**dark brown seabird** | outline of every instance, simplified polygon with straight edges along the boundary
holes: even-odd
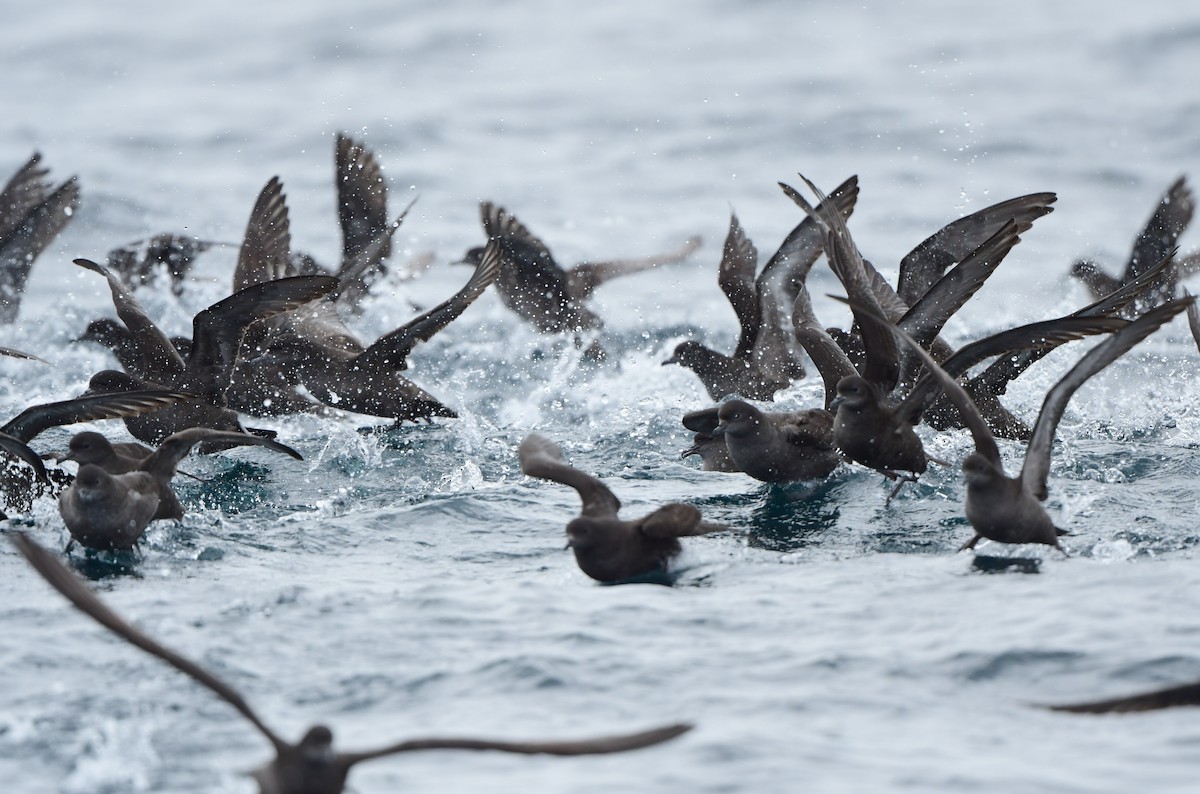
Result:
[[[682,551],[678,538],[725,530],[730,527],[703,521],[699,510],[693,506],[676,503],[668,504],[639,519],[622,521],[618,516],[621,503],[612,491],[598,479],[565,463],[559,445],[534,432],[522,441],[518,449],[521,468],[526,475],[559,483],[574,488],[579,494],[582,504],[581,514],[567,524],[568,548],[573,549],[578,566],[586,575],[600,582],[617,582],[648,574],[666,571],[671,559]]]
[[[87,421],[123,418],[159,409],[192,399],[192,395],[179,392],[156,390],[93,395],[68,400],[30,406],[0,427],[0,434],[11,437],[24,444],[48,428]],[[30,509],[34,496],[69,485],[69,475],[57,469],[47,472],[43,470],[36,480],[29,478],[23,469],[6,469],[3,475],[5,504],[8,508],[24,512]],[[36,474],[41,462],[34,468]],[[52,480],[45,479],[52,473]]]
[[[487,240],[499,243],[503,264],[495,286],[503,303],[543,333],[577,332],[601,328],[602,320],[583,303],[599,285],[614,278],[635,273],[658,266],[683,261],[700,246],[700,237],[690,238],[677,250],[644,258],[582,263],[566,271],[556,262],[545,243],[503,207],[484,200],[480,206],[481,220]],[[463,263],[477,265],[485,249],[481,246],[469,250],[464,257]]]
[[[690,724],[675,724],[637,733],[590,739],[547,742],[521,742],[467,738],[429,738],[408,740],[366,752],[335,752],[331,729],[320,725],[310,728],[298,744],[287,742],[270,729],[235,689],[191,660],[162,645],[127,622],[108,607],[52,554],[22,533],[11,534],[13,542],[37,572],[79,609],[124,640],[174,667],[227,702],[253,725],[272,744],[276,755],[272,761],[251,773],[258,783],[262,794],[342,794],[348,775],[355,764],[389,755],[420,750],[466,750],[566,756],[617,753],[648,747],[677,737],[691,729]]]
[[[137,470],[141,463],[155,451],[151,448],[136,442],[111,443],[103,434],[93,431],[85,431],[75,434],[70,440],[67,453],[58,457],[60,461],[71,460],[81,465],[88,464],[97,465],[110,474],[122,474]]]
[[[709,408],[690,412],[683,416],[682,423],[685,427],[694,432],[693,446],[681,453],[681,459],[694,455],[700,456],[703,470],[733,473],[741,471],[729,455],[725,438],[714,433],[719,423],[718,408]]]
[[[986,276],[988,267],[998,263],[980,257],[1003,253],[1005,226],[1013,222],[1015,235],[1023,234],[1038,219],[1052,212],[1055,193],[1041,192],[1003,201],[952,221],[924,240],[900,260],[897,285],[894,289],[866,259],[861,260],[866,282],[884,316],[907,330],[926,346],[940,362],[955,352],[937,334],[945,321],[973,291],[971,281]],[[993,432],[1007,438],[1028,439],[1029,429],[1005,408],[991,392],[969,386],[968,390],[978,397],[978,405]],[[860,331],[855,325],[849,333],[833,328],[823,329],[823,334],[838,345],[855,373],[864,367],[865,350]],[[899,387],[903,390],[911,386],[920,372],[916,357],[900,349]],[[930,416],[933,426],[945,429],[938,421],[943,415],[957,421],[957,411],[941,411],[938,404]],[[780,187],[799,205],[804,198],[782,182]],[[1024,369],[1016,369],[1008,377],[1016,377]]]
[[[1152,215],[1134,242],[1130,255],[1119,278],[1107,274],[1096,263],[1089,260],[1078,260],[1070,269],[1070,275],[1083,283],[1095,299],[1100,299],[1136,279],[1163,260],[1176,247],[1178,239],[1190,224],[1195,211],[1195,199],[1183,175],[1172,183],[1161,197]],[[1178,263],[1163,271],[1136,303],[1134,311],[1143,311],[1174,297],[1180,271]]]
[[[341,410],[405,421],[431,420],[435,417],[455,417],[456,413],[412,381],[398,374],[408,369],[408,357],[417,344],[427,341],[461,315],[497,277],[501,265],[497,254],[482,259],[467,283],[456,294],[367,346],[345,325],[338,312],[338,297],[350,286],[345,274],[339,274],[337,291],[324,299],[250,328],[242,346],[248,351],[239,361],[228,395],[242,407],[285,413],[299,397],[295,389],[301,386],[321,404]],[[278,179],[272,179],[263,189],[252,215],[234,279],[235,290],[265,285],[278,280],[282,262],[287,262],[290,238],[287,202]],[[392,232],[404,219],[403,213],[390,228]]]
[[[996,442],[979,412],[962,386],[942,369],[925,350],[903,331],[893,327],[894,334],[915,352],[961,412],[974,438],[976,451],[966,457],[962,465],[967,486],[965,512],[976,534],[960,548],[971,549],[983,538],[1005,543],[1042,543],[1062,550],[1057,537],[1060,533],[1041,504],[1047,497],[1047,481],[1055,431],[1071,397],[1080,386],[1190,305],[1194,299],[1181,299],[1160,306],[1127,325],[1091,349],[1047,394],[1033,430],[1019,478],[1011,478],[1005,474]]]
[[[27,281],[34,261],[43,252],[74,216],[79,204],[79,186],[74,175],[55,188],[46,178],[49,172],[41,163],[41,154],[35,152],[0,191],[0,324],[9,324],[16,320]]]
[[[871,274],[841,215],[826,208],[824,195],[810,180],[800,175],[822,204],[814,208],[798,191],[783,184],[783,189],[824,232],[824,246],[830,266],[846,289],[863,342],[866,359],[857,372],[846,356],[820,367],[829,393],[829,378],[837,377],[834,397],[826,407],[835,413],[833,436],[837,447],[850,459],[898,481],[887,500],[891,500],[905,481],[913,481],[926,470],[928,457],[913,427],[914,417],[896,412],[890,403],[891,394],[905,381],[909,357],[902,354],[884,319],[886,314],[872,285]],[[927,344],[934,340],[951,315],[975,294],[1018,241],[1017,224],[1011,220],[975,250],[967,254],[949,272],[939,278],[897,322]],[[816,359],[823,351],[809,351]]]
[[[490,243],[470,279],[454,295],[365,347],[341,322],[331,301],[320,301],[285,318],[263,344],[266,351],[257,359],[271,369],[288,371],[294,382],[302,385],[317,399],[338,409],[403,421],[431,420],[433,416],[455,418],[457,414],[419,386],[398,373],[408,370],[408,358],[417,345],[432,338],[468,309],[497,278],[502,268],[498,244]]]
[[[834,443],[832,414],[822,408],[790,412],[765,412],[744,401],[733,399],[714,409],[719,421],[711,435],[724,439],[729,457],[738,470],[764,482],[782,483],[827,477],[843,460]]]
[[[737,347],[731,356],[726,356],[694,340],[681,342],[664,364],[678,364],[694,371],[714,401],[736,394],[748,399],[771,400],[775,393],[805,375],[800,349],[791,331],[789,320],[797,292],[802,289],[808,273],[823,251],[823,233],[815,221],[807,217],[792,230],[756,277],[758,253],[734,214],[731,220],[718,273],[718,283],[737,315],[741,329]],[[852,175],[830,195],[829,200],[841,217],[848,218],[853,212],[859,193],[857,177]]]
[[[191,428],[171,435],[151,454],[126,473],[112,474],[96,463],[84,463],[71,486],[59,496],[59,511],[73,539],[89,548],[100,550],[127,550],[135,548],[149,524],[155,520],[183,518],[184,511],[170,484],[179,463],[197,443],[218,442],[228,446],[262,446],[301,460],[299,452],[273,440],[236,432],[228,432],[203,428]]]
[[[342,260],[339,268],[331,271],[305,253],[288,251],[278,262],[278,271],[272,278],[305,275],[336,275],[342,285],[339,291],[340,302],[354,313],[360,312],[360,302],[373,282],[387,272],[385,263],[391,252],[392,238],[400,222],[389,222],[387,211],[387,185],[375,155],[362,144],[340,132],[335,139],[334,177],[342,239]],[[149,282],[156,269],[165,267],[173,292],[181,295],[188,274],[198,255],[214,247],[238,247],[235,243],[214,242],[180,234],[164,233],[114,249],[108,253],[107,265],[131,288]],[[401,274],[408,277],[429,265],[430,257],[423,255],[402,267]],[[269,235],[271,217],[267,215],[267,224],[257,230]]]
[[[189,354],[185,359],[151,320],[129,290],[106,268],[87,259],[76,259],[77,265],[105,276],[118,314],[137,348],[137,369],[128,374],[108,370],[94,375],[88,391],[99,392],[140,390],[160,385],[188,392],[200,398],[187,404],[125,420],[128,430],[139,440],[154,444],[176,431],[195,426],[245,433],[235,412],[228,408],[226,397],[246,329],[253,324],[297,308],[335,290],[338,280],[324,276],[294,277],[248,287],[208,307],[193,318],[193,333]],[[205,444],[204,451],[217,450],[217,443]]]

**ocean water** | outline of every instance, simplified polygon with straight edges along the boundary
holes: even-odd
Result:
[[[459,419],[377,432],[367,418],[258,420],[306,455],[301,463],[250,450],[188,460],[184,468],[208,481],[178,480],[188,517],[154,527],[133,573],[97,579],[104,598],[144,629],[230,680],[277,731],[296,739],[313,722],[329,723],[344,749],[436,733],[547,739],[602,735],[687,719],[697,728],[672,744],[624,755],[574,760],[424,752],[372,762],[352,773],[354,791],[551,792],[1193,792],[1200,727],[1192,710],[1100,719],[1049,713],[1036,705],[1114,695],[1200,678],[1200,571],[1197,567],[1197,348],[1178,320],[1078,392],[1058,431],[1048,508],[1071,535],[1066,558],[1040,548],[1040,574],[981,575],[957,548],[968,536],[957,464],[972,446],[965,433],[921,430],[935,455],[950,460],[887,506],[880,476],[845,466],[824,482],[781,487],[697,470],[679,416],[710,402],[696,378],[659,362],[685,337],[732,349],[737,322],[716,285],[716,264],[732,208],[766,258],[801,215],[774,185],[803,173],[828,189],[855,172],[863,190],[850,226],[865,254],[890,276],[904,253],[949,220],[1014,195],[1053,189],[1060,199],[946,330],[952,342],[1071,311],[1087,299],[1064,275],[1076,256],[1095,256],[1115,271],[1165,186],[1200,159],[1200,11],[1170,3],[1003,4],[747,2],[632,4],[358,2],[341,11],[326,3],[89,4],[71,1],[7,8],[0,34],[0,172],[11,173],[37,148],[58,177],[79,174],[84,200],[76,220],[36,265],[20,319],[0,339],[51,363],[0,360],[0,411],[75,395],[111,358],[68,341],[111,307],[103,281],[69,262],[163,230],[238,241],[258,189],[276,173],[288,188],[294,246],[332,263],[338,248],[332,179],[333,134],[343,129],[376,150],[395,205],[420,197],[401,232],[397,259],[432,250],[438,262],[417,281],[383,283],[353,327],[371,340],[458,289],[468,272],[451,264],[481,239],[476,203],[487,198],[508,206],[566,262],[665,250],[698,232],[706,244],[690,261],[602,287],[594,298],[610,360],[585,365],[569,340],[537,336],[489,294],[413,356],[410,376],[461,414]],[[268,744],[222,701],[79,615],[0,543],[0,776],[12,792],[253,792],[242,772],[269,759]],[[670,500],[690,502],[737,531],[689,540],[675,585],[598,586],[577,571],[562,532],[579,507],[574,491],[520,475],[514,447],[533,429],[561,442],[569,461],[604,478],[633,516]],[[192,313],[227,293],[233,257],[214,252],[181,299],[151,288],[138,296],[169,331],[186,331]],[[1032,421],[1045,392],[1086,347],[1076,343],[1046,358],[1009,389],[1008,405]],[[56,547],[67,535],[51,500],[9,523]],[[834,278],[819,264],[809,282],[822,320],[845,323]],[[821,385],[809,378],[778,397],[782,408],[817,404]],[[38,450],[62,448],[70,430],[39,437]],[[1020,467],[1021,445],[1001,444],[1011,472]],[[1031,554],[984,544],[982,554]]]

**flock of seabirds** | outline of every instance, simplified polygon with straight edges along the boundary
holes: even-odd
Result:
[[[1002,202],[947,224],[902,258],[894,287],[861,255],[846,225],[860,192],[853,176],[827,195],[801,175],[805,190],[779,184],[804,216],[760,270],[758,251],[733,216],[716,276],[742,327],[737,347],[730,356],[692,340],[679,344],[666,362],[694,370],[716,404],[682,416],[703,468],[778,483],[824,478],[848,462],[875,470],[896,483],[887,500],[939,461],[926,452],[915,426],[969,429],[976,448],[961,464],[966,484],[965,513],[974,531],[964,550],[982,541],[1061,547],[1062,534],[1043,507],[1056,426],[1077,388],[1183,311],[1200,347],[1200,310],[1177,282],[1200,266],[1200,255],[1177,257],[1176,241],[1195,213],[1195,200],[1182,176],[1162,196],[1119,277],[1083,260],[1070,270],[1093,293],[1094,301],[1069,315],[1002,331],[954,350],[939,336],[945,323],[978,290],[1037,219],[1053,211],[1054,193],[1037,193]],[[75,341],[108,347],[122,369],[96,372],[80,397],[30,407],[0,428],[0,446],[9,456],[3,484],[7,510],[28,511],[35,497],[55,496],[71,541],[93,552],[131,552],[151,523],[185,515],[171,484],[185,456],[254,445],[298,459],[301,454],[274,439],[274,432],[244,426],[240,417],[349,412],[406,422],[456,417],[454,412],[403,375],[410,352],[458,317],[493,283],[504,304],[544,333],[572,335],[581,356],[602,360],[601,318],[586,305],[595,288],[614,277],[684,260],[701,245],[698,237],[656,256],[559,266],[544,243],[502,206],[480,204],[485,244],[464,255],[474,272],[450,298],[368,345],[344,324],[389,268],[393,236],[408,211],[389,217],[386,180],[372,151],[344,134],[335,145],[335,181],[344,252],[337,268],[291,250],[287,203],[279,178],[269,180],[253,206],[233,275],[230,295],[194,315],[191,338],[168,338],[134,296],[161,283],[182,294],[195,260],[216,243],[170,232],[112,250],[103,264],[80,257],[75,264],[106,279],[117,317],[95,319]],[[33,568],[82,611],[127,641],[165,661],[227,701],[259,730],[275,749],[275,759],[253,773],[265,794],[340,793],[354,764],[382,756],[424,749],[490,750],[528,754],[575,755],[621,752],[656,745],[690,730],[688,723],[598,739],[528,742],[459,738],[419,738],[364,752],[334,752],[331,730],[318,724],[294,745],[275,734],[230,685],[138,630],[111,610],[59,558],[21,531],[8,536]],[[607,584],[665,573],[685,537],[730,529],[707,521],[693,505],[669,503],[638,519],[621,519],[619,499],[601,480],[566,463],[558,444],[534,432],[517,447],[523,473],[577,490],[582,512],[565,526],[568,542],[583,573]],[[81,196],[75,177],[55,186],[36,152],[0,191],[0,323],[14,323],[32,264],[73,217]],[[1032,428],[1000,402],[1008,383],[1059,345],[1088,336],[1104,336],[1049,391]],[[815,316],[805,278],[822,256],[843,286],[854,320],[849,330],[824,327]],[[1200,683],[1128,697],[1051,708],[1078,712],[1135,711],[1200,703]],[[65,451],[35,452],[29,443],[48,427],[119,418],[137,442],[113,442],[94,430],[75,434]],[[824,404],[804,411],[769,411],[756,406],[804,376],[808,359],[824,383]],[[996,437],[1028,441],[1022,470],[1013,478],[1003,469]],[[410,275],[429,263],[420,258],[402,266]],[[0,348],[9,357],[37,359],[12,348]]]

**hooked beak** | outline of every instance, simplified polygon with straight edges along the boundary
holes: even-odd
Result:
[[[662,367],[663,366],[671,364],[679,364],[678,360],[673,356],[661,362]]]
[[[836,413],[840,405],[845,402],[845,398],[839,395],[832,399],[829,404],[827,410],[832,413]]]
[[[724,422],[721,422],[712,429],[711,434],[713,438],[717,438],[722,437],[726,434],[727,426]]]
[[[680,459],[685,459],[692,455],[698,455],[700,452],[700,445],[697,444],[684,451],[680,455]]]

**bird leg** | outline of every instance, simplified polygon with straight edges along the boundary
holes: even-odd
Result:
[[[940,459],[930,455],[926,451],[926,460],[935,463],[944,467],[948,467],[952,465],[950,462]]]
[[[956,550],[960,552],[964,550],[974,549],[976,545],[983,537],[980,533],[975,533],[973,537]]]
[[[906,483],[913,482],[918,482],[919,476],[911,473],[904,475],[891,470],[880,470],[888,480],[897,480],[895,487],[891,491],[885,501],[885,507],[889,505],[892,500]]]

